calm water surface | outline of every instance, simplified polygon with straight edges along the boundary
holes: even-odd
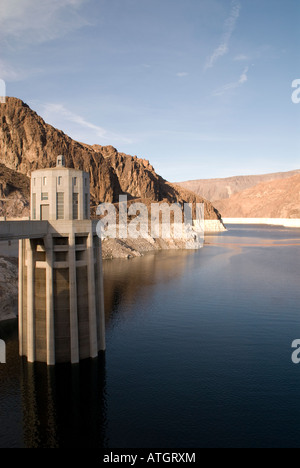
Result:
[[[74,447],[145,448],[240,447],[300,447],[300,367],[291,363],[291,341],[300,338],[300,230],[258,226],[248,227],[231,226],[229,232],[216,236],[207,236],[205,248],[198,252],[165,252],[130,261],[119,260],[104,262],[107,324],[107,351],[105,357],[76,366],[65,366],[49,369],[43,365],[29,365],[18,358],[17,324],[1,325],[0,337],[7,342],[8,363],[0,366],[0,447]]]

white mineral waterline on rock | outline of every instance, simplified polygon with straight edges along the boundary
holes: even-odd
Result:
[[[294,219],[274,218],[224,218],[223,221],[226,227],[226,224],[235,224],[258,225],[267,225],[280,226],[294,228],[300,228],[300,219]]]

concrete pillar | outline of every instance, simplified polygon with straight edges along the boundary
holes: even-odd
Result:
[[[89,324],[90,346],[90,357],[94,358],[98,356],[97,335],[97,321],[96,298],[95,275],[94,255],[93,240],[93,231],[91,230],[88,236],[87,243],[88,267],[88,291],[89,313]]]
[[[23,287],[24,265],[24,240],[19,240],[19,260],[18,293],[18,317],[19,339],[19,352],[20,356],[23,356]]]
[[[35,331],[34,308],[34,299],[35,295],[34,280],[34,254],[31,241],[27,240],[27,277],[27,356],[28,362],[35,363]]]
[[[98,286],[97,284],[98,292],[96,293],[100,294],[100,338],[99,349],[100,351],[104,351],[106,350],[105,327],[105,317],[104,294],[103,272],[102,247],[102,243],[99,239],[99,246],[100,244],[98,259],[97,258],[98,278]]]
[[[76,270],[76,251],[75,236],[74,232],[69,234],[69,278],[70,300],[70,326],[71,348],[71,363],[74,364],[79,363],[79,344],[78,325],[77,302],[77,293]]]
[[[51,235],[49,235],[44,239],[46,250],[46,328],[47,350],[47,364],[50,366],[55,365],[55,340],[54,317],[54,311],[53,288],[53,239]]]

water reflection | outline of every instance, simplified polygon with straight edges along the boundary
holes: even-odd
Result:
[[[43,364],[29,364],[23,359],[21,365],[21,387],[22,397],[24,445],[28,448],[101,448],[107,446],[106,437],[105,361],[104,356],[100,355],[98,359],[84,361],[77,366],[65,365],[58,365],[54,368],[50,368]]]
[[[194,257],[194,251],[189,250],[185,251],[170,251],[148,254],[141,258],[129,260],[105,261],[103,266],[104,272],[105,308],[106,316],[106,326],[110,325],[115,320],[121,319],[120,314],[128,313],[133,313],[136,302],[139,297],[144,301],[150,299],[157,284],[164,285],[173,281],[178,277],[180,277],[187,267],[187,262]],[[125,304],[127,305],[126,310],[121,307]]]
[[[21,410],[20,389],[20,371],[18,345],[18,323],[16,319],[8,322],[0,322],[0,337],[6,344],[6,364],[1,364],[0,369],[0,448],[16,448],[22,446]]]
[[[298,393],[299,368],[291,363],[291,343],[297,337],[299,329],[299,246],[289,246],[300,241],[300,231],[281,230],[253,229],[229,232],[218,236],[207,236],[208,246],[199,252],[162,252],[134,260],[104,261],[106,306],[108,325],[106,363],[102,360],[84,362],[79,366],[60,366],[48,369],[45,365],[30,365],[18,359],[17,322],[3,331],[0,324],[0,337],[7,342],[7,365],[0,367],[0,447],[166,447],[248,447],[299,446],[299,397]],[[262,248],[272,242],[273,248]],[[231,248],[236,241],[238,249]]]

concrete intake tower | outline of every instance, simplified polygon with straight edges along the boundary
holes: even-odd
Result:
[[[56,168],[39,170],[31,173],[31,220],[38,225],[42,220],[47,227],[46,233],[39,238],[23,239],[19,240],[19,347],[21,356],[26,356],[29,362],[44,362],[51,366],[57,363],[76,363],[84,359],[97,357],[99,352],[105,350],[105,323],[101,241],[96,233],[96,222],[90,220],[90,188],[89,173],[66,168],[64,157],[59,155]]]

